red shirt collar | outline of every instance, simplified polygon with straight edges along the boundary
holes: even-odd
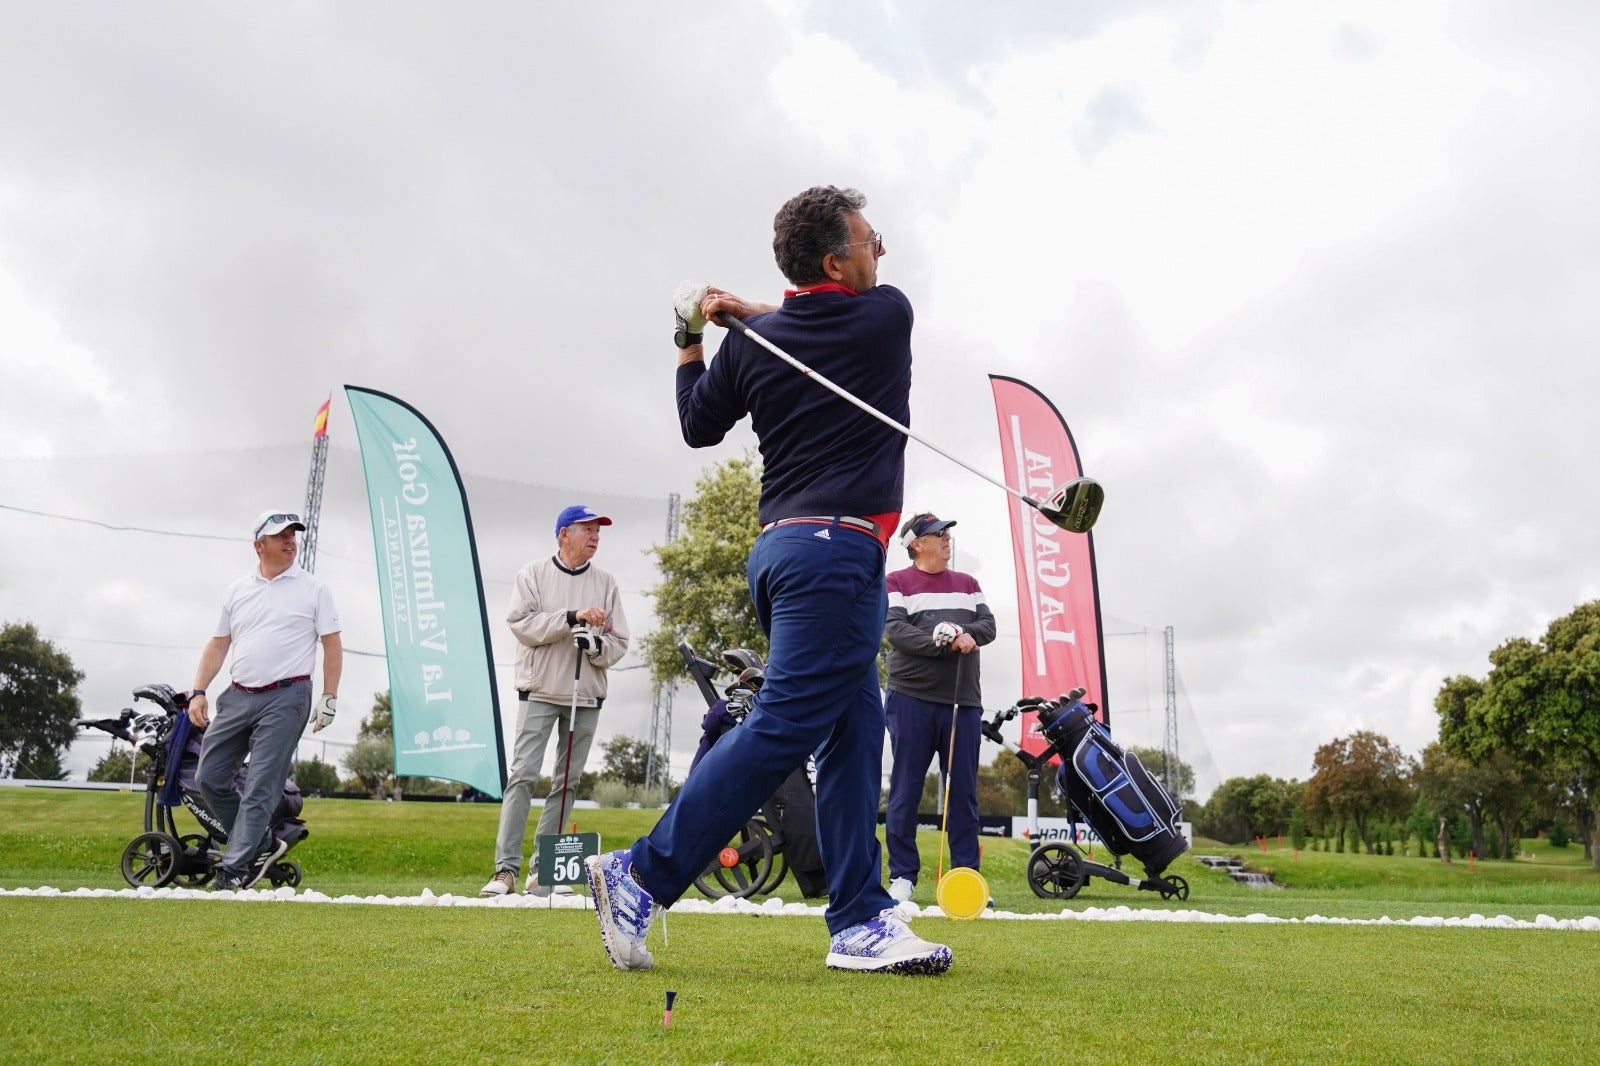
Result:
[[[839,284],[831,282],[827,282],[795,289],[789,289],[784,292],[785,298],[789,297],[821,292],[835,292],[842,293],[848,296],[859,296],[857,292]]]

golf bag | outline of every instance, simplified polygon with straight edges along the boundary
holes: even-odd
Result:
[[[173,727],[167,739],[166,771],[157,802],[167,807],[185,806],[206,831],[213,841],[225,845],[228,838],[227,829],[204,801],[197,778],[204,731],[193,727],[186,715],[175,716]],[[292,848],[310,833],[299,816],[303,808],[303,797],[295,782],[287,779],[270,819],[269,826],[271,834]],[[235,777],[235,789],[242,793],[247,779],[247,768],[241,765]]]
[[[1062,754],[1056,781],[1070,805],[1115,855],[1131,854],[1142,863],[1148,876],[1156,879],[1189,845],[1177,828],[1180,809],[1160,783],[1153,778],[1136,757],[1115,743],[1082,701],[1062,702],[1038,707],[1040,728]]]
[[[827,896],[827,881],[816,830],[816,807],[814,787],[806,765],[794,770],[761,808],[759,814],[774,831],[774,849],[784,861],[769,886],[757,886],[764,893],[773,889],[782,878],[784,869],[792,872],[804,898],[818,898]],[[680,642],[679,651],[709,706],[702,722],[702,737],[690,771],[722,736],[739,725],[751,710],[751,703],[764,678],[764,664],[758,655],[746,649],[732,649],[724,653],[722,669],[735,675],[735,680],[725,688],[724,697],[719,699],[712,680],[719,666],[698,656],[689,645]]]
[[[203,801],[196,779],[204,732],[191,724],[186,712],[189,696],[163,684],[148,684],[134,690],[134,698],[156,704],[157,710],[126,708],[115,718],[77,721],[78,726],[97,729],[130,744],[147,757],[143,831],[124,848],[120,870],[131,886],[159,888],[175,883],[182,887],[195,888],[212,880],[227,839],[226,829]],[[287,781],[270,820],[269,831],[291,849],[310,834],[300,815],[304,801],[293,781]],[[265,879],[274,887],[299,886],[303,872],[295,861],[281,857],[266,870]],[[182,834],[173,812],[180,806],[189,810],[205,834]],[[247,776],[243,767],[236,773],[236,787],[242,790]]]

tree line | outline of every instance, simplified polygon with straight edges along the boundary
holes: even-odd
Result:
[[[1557,847],[1577,839],[1591,863],[1600,868],[1594,837],[1600,804],[1600,603],[1595,600],[1552,622],[1538,641],[1515,636],[1490,653],[1491,670],[1481,679],[1460,674],[1444,681],[1435,699],[1440,736],[1416,757],[1408,756],[1383,735],[1364,730],[1318,747],[1311,776],[1305,783],[1262,776],[1226,780],[1192,816],[1198,834],[1233,843],[1287,834],[1295,845],[1404,854],[1511,859],[1523,837],[1544,832]]]

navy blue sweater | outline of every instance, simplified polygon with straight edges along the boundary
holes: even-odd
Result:
[[[849,404],[741,334],[728,333],[710,364],[695,361],[677,368],[677,402],[684,440],[692,447],[714,446],[747,413],[758,437],[763,469],[759,519],[762,524],[784,518],[817,515],[877,515],[902,509],[905,437]],[[831,290],[788,296],[778,311],[752,317],[747,324],[769,341],[885,415],[909,426],[912,306],[900,290],[882,284],[856,297]]]

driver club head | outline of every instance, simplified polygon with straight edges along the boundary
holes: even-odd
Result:
[[[1094,526],[1103,505],[1105,493],[1103,487],[1092,478],[1080,477],[1061,485],[1044,501],[1037,506],[1043,515],[1060,528],[1077,533],[1086,533]]]

